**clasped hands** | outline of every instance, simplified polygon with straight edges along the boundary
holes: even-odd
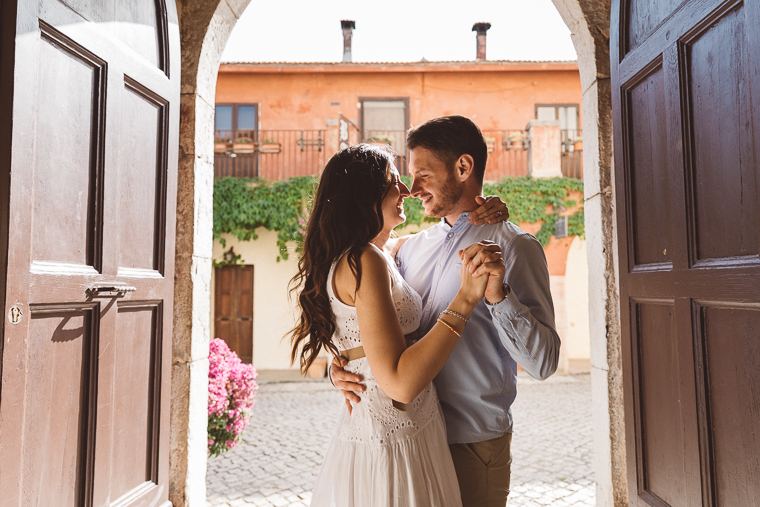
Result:
[[[491,240],[482,240],[458,252],[459,256],[463,263],[463,268],[469,271],[475,279],[484,276],[488,276],[484,296],[488,302],[495,303],[504,299],[509,294],[505,294],[503,282],[505,273],[505,266],[503,260],[503,254],[499,245]],[[342,357],[334,358],[330,367],[330,377],[335,387],[340,390],[344,397],[350,414],[352,410],[352,403],[360,403],[360,398],[356,393],[365,391],[366,387],[362,383],[362,376],[348,372],[343,369],[348,361]]]

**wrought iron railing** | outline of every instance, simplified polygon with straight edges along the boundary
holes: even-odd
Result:
[[[582,130],[578,129],[564,129],[560,130],[561,148],[561,168],[563,176],[581,179],[583,179],[583,149]]]
[[[319,174],[339,143],[349,145],[366,142],[388,145],[397,153],[396,165],[401,174],[408,174],[408,162],[405,131],[358,130],[351,128],[347,133],[348,139],[332,138],[328,142],[326,130],[304,129],[278,130],[215,130],[215,176],[260,177],[277,180],[298,176]],[[506,177],[524,176],[528,174],[529,154],[530,149],[527,131],[516,130],[484,130],[483,134],[488,148],[488,158],[484,180],[491,181]],[[563,175],[583,179],[582,130],[560,130],[561,170]]]
[[[318,174],[331,154],[326,151],[326,130],[293,129],[293,130],[215,130],[215,177],[225,176],[252,177],[258,176],[273,180],[279,180],[297,176]]]
[[[488,150],[488,157],[484,179],[488,181],[497,180],[504,177],[524,176],[528,174],[528,150],[529,146],[527,132],[523,130],[483,130],[483,134]]]

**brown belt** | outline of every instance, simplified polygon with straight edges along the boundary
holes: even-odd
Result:
[[[341,352],[341,356],[345,358],[348,362],[367,357],[362,346],[361,346],[345,350]],[[408,347],[421,337],[421,333],[419,331],[415,331],[404,336]],[[394,408],[400,411],[406,411],[406,404],[393,400],[392,401]]]

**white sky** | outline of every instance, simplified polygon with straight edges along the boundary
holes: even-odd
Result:
[[[387,0],[370,2],[366,0],[252,0],[234,29],[222,57],[222,62],[239,61],[333,62],[342,60],[343,39],[340,24],[341,19],[356,20],[353,38],[353,62],[403,61],[418,61],[424,57],[430,61],[457,60],[474,60],[476,51],[475,32],[470,31],[475,22],[490,22],[492,26],[487,35],[487,59],[492,60],[576,60],[576,55],[568,29],[550,0]]]

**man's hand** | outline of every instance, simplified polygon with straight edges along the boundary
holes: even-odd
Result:
[[[358,375],[347,372],[343,369],[348,361],[342,357],[333,358],[330,369],[330,377],[334,386],[343,394],[350,415],[352,411],[352,403],[360,403],[360,398],[355,392],[364,392],[366,388],[361,382],[362,378]]]
[[[500,302],[509,294],[505,294],[503,287],[505,271],[502,252],[500,246],[494,242],[489,240],[484,240],[473,244],[463,250],[459,250],[459,255],[464,263],[470,263],[470,271],[475,278],[486,274],[489,276],[484,296],[486,300],[492,303]]]

